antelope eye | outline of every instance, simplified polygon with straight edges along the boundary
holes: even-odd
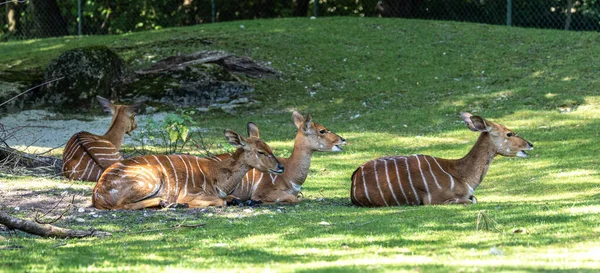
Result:
[[[262,151],[258,151],[258,154],[263,155],[264,155],[266,154]]]
[[[510,132],[508,134],[507,132],[507,137],[511,137],[515,135],[514,133]]]
[[[326,133],[326,130],[322,129],[319,131],[319,133],[324,134]]]

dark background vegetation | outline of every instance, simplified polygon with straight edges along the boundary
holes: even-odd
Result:
[[[514,26],[578,30],[600,30],[600,0],[397,0],[318,0],[316,7],[314,0],[150,0],[139,1],[118,0],[80,0],[82,7],[81,35],[118,34],[139,31],[226,21],[265,18],[276,18],[300,16],[373,16],[463,21],[493,24],[509,24]],[[3,40],[61,36],[78,34],[78,0],[12,0],[0,7],[0,34]],[[508,15],[507,6],[510,1],[512,7]]]

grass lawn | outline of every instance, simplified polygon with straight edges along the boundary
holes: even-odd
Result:
[[[600,123],[600,33],[526,29],[462,23],[395,19],[338,17],[334,18],[239,21],[116,36],[74,37],[0,43],[0,70],[38,70],[64,50],[85,45],[105,44],[122,56],[132,67],[140,67],[166,56],[200,50],[224,50],[266,61],[284,74],[281,79],[255,80],[255,98],[263,102],[260,108],[248,109],[234,116],[222,113],[200,114],[196,118],[209,140],[226,145],[221,131],[227,127],[244,133],[246,121],[254,121],[277,155],[290,156],[295,129],[291,120],[291,110],[312,114],[314,119],[349,140],[343,153],[316,153],[303,191],[304,201],[296,206],[231,207],[190,210],[82,212],[75,210],[55,224],[84,229],[95,228],[115,233],[109,238],[59,240],[3,233],[0,242],[0,272],[67,272],[78,271],[189,272],[193,271],[300,272],[317,271],[340,272],[596,272],[600,267],[600,178],[598,163]],[[459,158],[466,154],[478,136],[467,129],[458,115],[465,110],[509,127],[536,146],[527,159],[497,157],[480,187],[475,190],[479,204],[414,207],[362,208],[351,206],[349,198],[350,176],[361,163],[380,156],[421,153],[446,158]],[[88,183],[1,175],[0,188],[32,190],[35,194],[89,194],[93,186]],[[487,215],[493,228],[476,230],[479,214]],[[2,209],[18,216],[31,217],[33,213],[2,204]],[[196,228],[173,228],[180,223],[206,225]]]

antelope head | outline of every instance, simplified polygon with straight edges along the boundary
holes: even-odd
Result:
[[[248,139],[239,134],[229,129],[225,130],[225,136],[228,142],[239,149],[240,148],[244,150],[244,152],[241,159],[245,164],[262,172],[268,172],[276,174],[280,174],[284,172],[284,167],[273,154],[272,150],[264,141],[260,139],[258,127],[250,121],[247,126],[248,132]]]
[[[305,118],[295,110],[292,115],[293,121],[295,125],[299,130],[298,134],[303,134],[307,141],[303,144],[309,146],[310,149],[314,151],[329,151],[338,152],[343,150],[340,146],[346,145],[346,140],[338,135],[332,132],[320,124],[312,121],[311,115],[307,114]]]
[[[497,154],[510,157],[526,157],[529,155],[524,151],[533,150],[533,144],[522,138],[512,131],[503,125],[492,122],[478,116],[474,116],[469,113],[461,113],[461,117],[469,129],[477,132],[488,133],[494,145]]]
[[[125,129],[125,133],[129,135],[131,134],[131,132],[137,128],[137,124],[135,120],[135,115],[139,112],[140,108],[142,102],[137,102],[132,105],[117,105],[113,104],[107,99],[100,96],[96,96],[97,100],[98,100],[102,107],[104,112],[112,114],[113,118],[111,124],[115,122],[122,123]]]

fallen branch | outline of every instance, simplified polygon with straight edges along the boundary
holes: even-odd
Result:
[[[49,221],[44,221],[44,218],[50,213],[55,210],[65,197],[64,194],[59,201],[55,203],[54,207],[42,215],[38,213],[36,213],[36,215],[34,219],[36,223],[41,224],[52,224],[56,222],[62,218],[73,206],[74,201],[75,199],[75,195],[73,195],[71,202],[63,212],[57,217]]]
[[[95,230],[86,231],[84,230],[76,230],[58,227],[50,224],[39,224],[32,221],[20,219],[9,215],[9,214],[3,211],[0,211],[0,224],[4,225],[10,229],[17,229],[32,234],[48,238],[72,238],[95,237],[104,237],[111,236],[112,233]]]

